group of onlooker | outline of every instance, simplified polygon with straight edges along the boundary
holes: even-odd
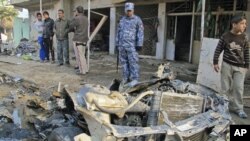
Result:
[[[55,21],[49,17],[49,14],[46,10],[42,13],[37,13],[37,20],[34,24],[34,27],[38,33],[38,42],[40,46],[40,63],[48,62],[55,63],[55,56],[53,44],[53,38],[54,34],[56,35],[57,45],[57,54],[58,66],[66,65],[68,66],[70,65],[69,56],[69,44],[68,35],[70,32],[74,32],[73,43],[74,50],[76,58],[77,65],[75,68],[79,74],[84,74],[88,72],[88,67],[86,62],[85,53],[86,46],[88,39],[88,21],[86,16],[84,16],[84,10],[82,6],[78,6],[74,11],[75,12],[74,17],[71,21],[65,18],[63,9],[58,9],[58,17]]]

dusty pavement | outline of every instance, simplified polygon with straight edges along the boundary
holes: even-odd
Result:
[[[72,90],[78,91],[82,84],[87,83],[102,84],[100,85],[108,86],[114,78],[120,78],[121,74],[120,68],[118,74],[116,71],[116,56],[110,56],[105,53],[96,53],[91,56],[90,65],[90,72],[85,75],[76,75],[74,69],[75,61],[71,61],[71,67],[63,66],[58,67],[56,64],[42,63],[34,61],[26,61],[16,57],[6,56],[0,56],[0,72],[14,77],[20,77],[28,81],[35,83],[40,87],[45,89],[49,89],[53,87],[57,87],[58,83],[67,84]],[[196,74],[198,66],[187,63],[179,62],[170,62],[177,74],[177,78],[185,81],[196,82]],[[141,81],[149,79],[156,71],[159,63],[167,63],[163,60],[140,59],[140,63]],[[0,98],[6,95],[8,95],[11,88],[0,84]],[[232,115],[236,123],[243,124],[250,124],[250,117],[248,119],[244,120],[239,118],[233,113]],[[249,95],[250,87],[249,79],[246,84],[245,95]],[[246,112],[250,115],[250,108],[246,108]]]
[[[25,79],[35,83],[42,87],[46,88],[55,86],[60,82],[67,84],[76,89],[78,88],[79,84],[86,83],[95,83],[103,85],[107,87],[114,78],[120,78],[121,74],[120,67],[118,74],[116,71],[116,56],[109,56],[104,53],[99,53],[91,56],[90,65],[90,72],[85,75],[76,75],[74,69],[75,61],[71,61],[71,67],[63,66],[58,67],[56,64],[42,63],[34,61],[26,61],[16,57],[4,56],[0,56],[0,72],[5,73],[12,76],[21,77]],[[158,68],[158,64],[163,63],[164,61],[145,59],[141,59],[140,62],[141,77],[141,81],[149,79]],[[187,63],[176,63],[178,62],[172,64],[178,73],[178,77],[183,77],[182,80],[184,79],[188,81],[195,81],[196,77],[195,76],[196,73],[192,71],[197,70],[197,66],[192,65]]]

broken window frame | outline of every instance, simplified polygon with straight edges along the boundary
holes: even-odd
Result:
[[[221,35],[225,32],[229,30],[230,30],[230,23],[232,16],[236,13],[240,13],[247,11],[247,0],[240,1],[234,0],[223,0],[225,1],[217,0],[207,0],[206,3],[206,9],[205,22],[205,26],[204,35],[205,37],[214,38],[220,38]],[[192,10],[189,10],[188,5],[193,3],[185,2],[178,2],[176,3],[168,3],[167,6],[167,29],[167,39],[174,39],[174,33],[172,33],[174,30],[175,25],[169,25],[169,21],[173,24],[172,17],[172,16],[176,17],[177,16],[192,15]],[[193,40],[200,41],[201,21],[201,12],[199,11],[201,0],[196,0],[196,11],[194,14],[194,31],[193,36],[194,36]],[[211,8],[211,11],[207,10]],[[212,15],[207,15],[210,13]],[[210,4],[210,8],[208,7]],[[211,20],[207,20],[208,18]],[[210,16],[211,18],[208,17]]]

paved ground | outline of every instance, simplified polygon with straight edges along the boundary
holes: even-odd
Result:
[[[43,88],[50,88],[54,86],[57,86],[60,81],[63,84],[68,84],[70,88],[74,89],[77,92],[83,83],[88,83],[101,84],[107,87],[114,78],[120,78],[121,74],[116,72],[116,56],[110,56],[104,53],[97,53],[91,56],[90,67],[90,72],[85,75],[76,75],[74,71],[74,67],[75,61],[71,61],[71,67],[63,66],[59,67],[55,64],[46,63],[42,63],[34,61],[25,61],[19,58],[7,56],[0,56],[0,72],[13,76],[23,77],[26,80],[33,82],[37,84]],[[177,78],[186,81],[195,82],[196,78],[197,66],[188,63],[180,62],[171,62],[174,69],[177,73]],[[140,59],[141,80],[146,80],[150,78],[154,73],[157,69],[159,64],[167,61],[147,59]],[[11,89],[8,87],[0,85],[0,98],[8,93]],[[232,114],[235,121],[240,124],[250,124],[250,118],[243,120]],[[250,89],[250,83],[247,84],[245,90],[245,95],[250,95],[249,91]],[[246,107],[246,111],[250,117],[250,109]]]
[[[71,61],[71,67],[63,66],[58,67],[56,64],[42,63],[34,61],[26,61],[19,58],[7,56],[0,56],[0,72],[6,73],[13,76],[19,76],[27,80],[34,82],[43,87],[50,87],[56,85],[60,82],[65,83],[63,84],[68,84],[72,87],[78,87],[82,82],[91,83],[95,83],[103,85],[108,86],[113,79],[121,77],[121,73],[120,68],[117,74],[116,67],[116,56],[109,56],[102,53],[91,56],[90,67],[90,72],[85,75],[76,75],[74,69],[75,61]],[[147,59],[140,59],[141,80],[149,79],[158,68],[158,65],[164,61],[153,60]],[[177,62],[172,64],[178,73],[178,77],[182,77],[188,81],[195,81],[195,75],[190,75],[193,71],[197,70],[197,66],[186,63]]]

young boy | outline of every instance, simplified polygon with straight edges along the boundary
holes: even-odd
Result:
[[[44,22],[42,20],[42,14],[38,12],[36,16],[37,16],[37,20],[34,24],[34,27],[38,34],[38,42],[40,46],[40,61],[43,62],[45,61],[45,53],[46,51],[43,40],[43,34]]]
[[[245,75],[249,67],[249,49],[248,40],[246,34],[244,33],[246,29],[246,18],[242,15],[235,15],[231,21],[232,27],[231,31],[224,33],[220,39],[214,54],[213,62],[214,66],[214,70],[217,72],[221,71],[221,93],[224,95],[228,95],[229,99],[229,109],[237,114],[241,118],[247,118],[247,114],[243,111],[243,101],[244,83]],[[223,60],[222,65],[220,70],[218,63],[218,59],[222,51],[224,51]]]

